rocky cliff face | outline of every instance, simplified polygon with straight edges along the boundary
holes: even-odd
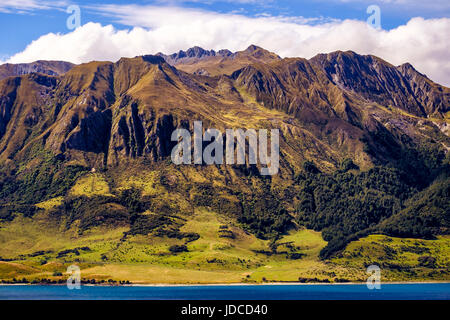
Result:
[[[336,52],[328,54],[321,54],[311,59],[311,62],[321,67],[326,73],[328,77],[334,84],[343,89],[355,92],[366,99],[376,102],[382,105],[399,107],[412,114],[423,117],[436,113],[447,113],[450,103],[449,89],[437,86],[425,76],[416,71],[410,64],[406,64],[396,67],[374,56],[362,56],[350,51],[347,52]]]
[[[196,47],[191,48],[186,51],[181,50],[177,53],[172,54],[168,55],[162,53],[158,53],[157,56],[161,56],[165,59],[168,64],[175,65],[185,63],[195,63],[201,60],[207,59],[213,57],[220,57],[222,58],[230,56],[234,53],[228,50],[221,50],[217,51],[211,50],[206,50],[200,47],[196,46]]]
[[[157,54],[162,57],[170,64],[183,71],[200,75],[215,76],[225,74],[229,75],[233,72],[243,67],[253,63],[268,63],[282,59],[279,56],[262,48],[252,45],[243,51],[233,52],[226,50],[221,50],[217,51],[211,50],[205,50],[199,47],[195,47],[191,48],[186,51],[181,51],[171,55],[166,55],[161,53]]]
[[[72,68],[74,64],[68,62],[60,61],[37,61],[32,63],[10,64],[6,64],[0,65],[0,80],[6,78],[6,77],[17,76],[33,73],[41,73],[55,76],[64,74]]]
[[[409,62],[397,67],[397,68],[405,80],[414,96],[421,105],[424,110],[426,115],[435,115],[444,114],[449,111],[450,99],[450,92],[447,88],[437,85],[434,83],[424,75],[419,73]]]
[[[170,57],[148,56],[121,59],[117,62],[93,62],[73,67],[63,75],[57,76],[34,74],[0,80],[0,157],[1,161],[25,159],[34,145],[40,145],[67,160],[106,166],[115,166],[130,159],[147,159],[157,162],[169,156],[174,143],[170,141],[171,132],[178,127],[192,128],[193,121],[202,119],[205,127],[219,128],[280,128],[282,135],[282,149],[285,168],[298,167],[304,160],[315,160],[321,168],[334,168],[344,157],[350,157],[363,168],[379,160],[386,161],[389,145],[403,146],[408,139],[408,148],[427,139],[438,139],[443,153],[448,151],[448,136],[437,128],[443,123],[450,106],[449,89],[434,83],[407,64],[395,67],[376,57],[358,55],[352,52],[338,52],[317,56],[310,60],[298,58],[282,59],[258,47],[252,46],[245,51],[233,54],[227,51],[216,52],[195,48]],[[244,66],[229,75],[209,76],[185,73],[165,61],[179,62],[185,59],[199,59],[195,67],[217,56]],[[380,142],[377,135],[382,135],[388,141]],[[427,135],[428,128],[435,128],[432,134]]]

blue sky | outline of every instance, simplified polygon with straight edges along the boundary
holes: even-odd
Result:
[[[68,0],[0,0],[0,62],[28,62],[40,59],[66,60],[78,63],[94,60],[114,60],[122,57],[161,52],[170,53],[196,45],[211,49],[221,49],[240,50],[251,44],[257,44],[284,56],[300,56],[308,58],[318,53],[339,50],[353,50],[363,54],[375,54],[395,64],[410,62],[439,81],[450,84],[450,63],[448,58],[450,38],[450,0],[425,1],[419,0],[247,0],[155,0],[126,2],[115,0],[74,1]],[[69,30],[65,24],[69,16],[65,9],[73,3],[81,7],[81,27],[76,30]],[[377,4],[381,11],[381,30],[372,30],[365,22],[369,16],[366,12],[367,6]]]
[[[402,1],[388,0],[380,1],[374,0],[370,1],[358,0],[295,0],[231,0],[217,1],[213,0],[181,1],[170,1],[159,0],[155,1],[130,1],[126,3],[162,6],[176,6],[188,8],[199,8],[204,10],[225,13],[233,12],[247,16],[255,16],[266,14],[277,16],[284,16],[312,18],[324,17],[322,18],[366,20],[369,15],[365,12],[369,4],[379,4],[382,14],[382,29],[391,29],[404,24],[414,17],[420,16],[426,18],[441,18],[450,16],[450,7],[443,1],[432,4],[422,3],[427,1]],[[103,16],[100,12],[88,9],[91,5],[114,4],[124,4],[124,1],[113,0],[75,1],[68,1],[66,6],[60,1],[36,1],[36,3],[45,3],[48,8],[23,7],[23,3],[33,3],[33,1],[7,1],[0,0],[0,37],[2,44],[0,51],[0,57],[6,57],[25,49],[28,44],[40,36],[51,32],[56,33],[67,33],[66,20],[69,15],[64,11],[68,4],[78,4],[82,10],[81,20],[83,24],[91,21],[103,24],[111,24],[118,28],[128,27],[116,22],[115,18]],[[10,12],[1,12],[4,5],[4,11]]]

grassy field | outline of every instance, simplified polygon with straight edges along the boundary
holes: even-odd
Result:
[[[362,269],[368,265],[375,264],[384,269],[390,271],[384,276],[385,280],[393,279],[400,281],[407,281],[411,279],[450,279],[450,236],[442,236],[435,240],[409,239],[403,239],[390,237],[382,235],[372,235],[351,243],[347,246],[346,250],[333,259],[331,262],[350,268]]]
[[[73,186],[69,192],[69,195],[74,196],[93,196],[97,195],[112,196],[109,186],[103,175],[99,173],[90,173],[77,180],[76,184]]]
[[[60,226],[49,223],[44,214],[31,219],[19,216],[11,222],[1,224],[0,232],[0,279],[8,280],[25,278],[29,281],[44,279],[63,279],[68,265],[79,264],[84,279],[128,281],[135,283],[147,284],[239,283],[253,283],[286,281],[293,282],[300,280],[306,282],[328,281],[332,282],[349,281],[364,281],[368,278],[365,272],[368,265],[377,264],[381,267],[383,280],[394,281],[449,280],[450,238],[444,237],[434,240],[399,239],[378,235],[373,235],[350,244],[345,251],[329,261],[321,261],[318,257],[319,252],[326,244],[320,233],[304,229],[292,231],[275,242],[258,239],[241,228],[234,220],[203,209],[197,209],[182,228],[181,232],[195,232],[201,235],[199,239],[186,244],[189,251],[175,254],[169,251],[170,246],[185,244],[185,240],[171,239],[150,234],[123,237],[128,228],[96,228],[80,233],[75,226],[68,230],[62,230]]]

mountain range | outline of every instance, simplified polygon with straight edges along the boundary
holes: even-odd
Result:
[[[122,58],[116,62],[91,62],[78,65],[55,61],[39,61],[29,64],[0,66],[0,219],[12,235],[21,216],[39,229],[48,224],[65,234],[70,231],[81,237],[100,228],[123,230],[114,250],[109,244],[97,249],[81,262],[119,263],[118,252],[137,243],[162,239],[157,246],[166,246],[172,254],[182,257],[197,254],[209,262],[199,268],[228,270],[235,259],[243,259],[236,252],[262,240],[261,246],[244,256],[254,258],[247,264],[258,269],[265,260],[284,253],[289,261],[311,256],[307,244],[290,240],[296,232],[319,232],[325,242],[313,256],[322,261],[351,270],[350,248],[356,243],[374,237],[406,238],[442,241],[447,249],[450,220],[449,147],[450,89],[435,83],[408,63],[395,66],[375,56],[339,51],[318,55],[310,59],[282,57],[253,45],[240,52],[206,50],[196,47],[170,55],[161,54]],[[280,173],[272,177],[261,177],[254,165],[176,166],[170,160],[172,147],[171,134],[177,127],[192,130],[196,120],[203,121],[203,128],[217,128],[223,132],[229,128],[280,129]],[[404,251],[397,249],[398,258],[389,257],[389,243],[383,241],[381,263],[392,272],[390,280],[401,274],[405,277],[414,269],[418,278],[449,277],[448,251],[418,250],[413,264],[402,265]],[[34,253],[48,250],[46,263],[61,260],[52,246],[0,250],[0,256],[15,261]],[[218,235],[213,242],[202,228],[188,225],[206,212],[225,225],[216,226]],[[197,250],[205,243],[212,250],[205,259]],[[17,243],[17,238],[7,241],[0,228],[0,240]],[[322,270],[318,277],[334,280]],[[229,249],[213,250],[219,244]],[[73,250],[61,245],[58,249]]]
[[[41,73],[55,76],[64,74],[72,68],[74,64],[68,62],[60,61],[38,61],[31,63],[11,64],[9,63],[0,65],[0,80],[8,77],[15,76],[23,75],[31,73]]]

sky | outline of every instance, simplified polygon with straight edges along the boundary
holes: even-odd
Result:
[[[285,57],[299,57],[310,58],[317,54],[341,50],[352,50],[361,54],[374,54],[395,65],[409,62],[434,81],[450,87],[450,0],[425,1],[421,0],[192,0],[158,0],[136,1],[100,0],[79,1],[63,0],[0,0],[0,63],[19,63],[40,60],[62,60],[78,63],[100,60],[116,61],[120,58],[162,52],[169,54],[198,45],[206,49],[228,49],[234,51],[243,50],[253,43]]]

